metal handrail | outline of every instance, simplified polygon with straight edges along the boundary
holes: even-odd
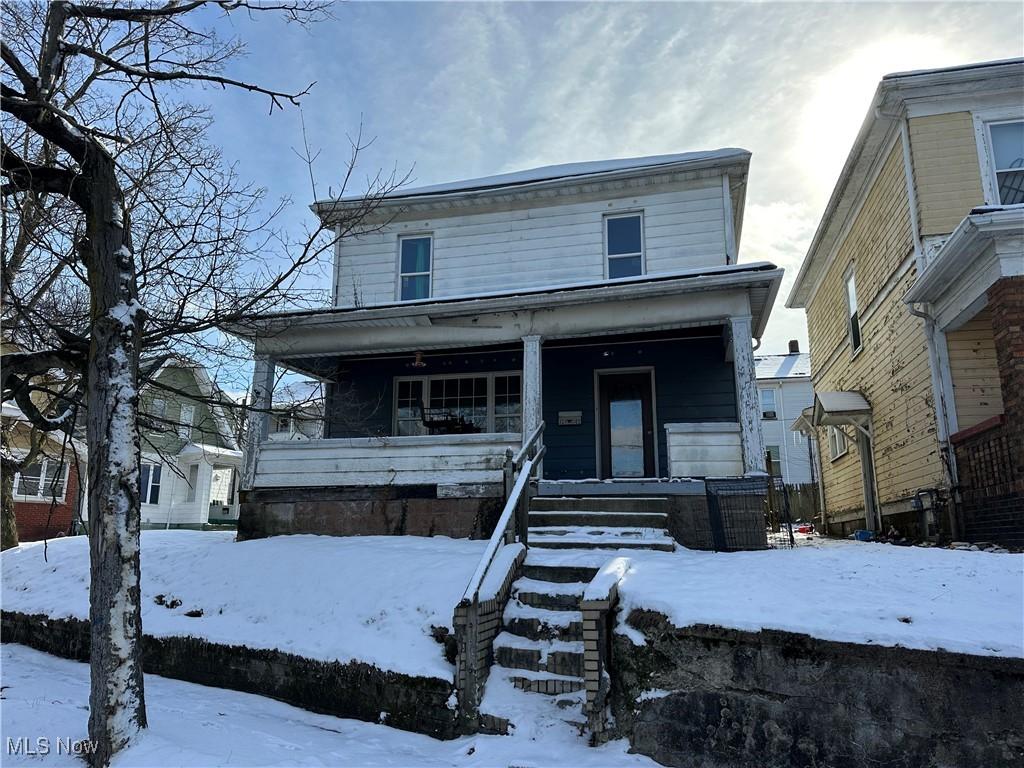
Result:
[[[505,504],[504,508],[483,555],[467,587],[462,599],[462,603],[475,602],[478,598],[483,579],[498,550],[500,542],[504,540],[507,527],[515,512],[527,485],[536,459],[528,459],[523,465],[514,485]]]

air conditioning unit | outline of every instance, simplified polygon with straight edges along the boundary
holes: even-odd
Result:
[[[762,411],[762,419],[776,419],[777,417],[776,411],[772,410],[770,411]]]

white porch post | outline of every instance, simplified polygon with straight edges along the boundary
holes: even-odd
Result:
[[[538,335],[522,336],[523,346],[522,417],[522,433],[525,442],[543,420],[542,391],[542,337]],[[542,476],[539,469],[538,476]]]
[[[241,488],[246,491],[253,487],[256,471],[257,457],[259,444],[269,436],[269,410],[271,406],[276,372],[276,366],[267,355],[260,355],[255,358],[250,404],[253,409],[248,414],[244,451],[244,467]]]
[[[730,316],[730,324],[737,403],[737,413],[740,426],[741,445],[745,473],[765,472],[765,451],[760,421],[760,400],[756,380],[752,341],[752,317],[746,316]]]

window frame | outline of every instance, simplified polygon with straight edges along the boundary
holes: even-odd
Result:
[[[196,408],[193,404],[181,403],[179,410],[179,414],[177,426],[177,434],[179,438],[190,442],[192,438],[192,430],[195,422]],[[184,415],[187,409],[188,415],[188,421],[185,420]]]
[[[759,387],[759,402],[762,420],[779,420],[778,414],[779,410],[778,405],[778,390],[774,387]],[[764,406],[764,393],[770,393],[773,407],[770,411],[766,410]],[[774,415],[769,416],[765,414],[770,412]]]
[[[159,496],[162,488],[163,470],[162,462],[151,460],[146,460],[144,457],[140,462],[140,504],[152,507],[156,507],[160,505]],[[141,488],[142,472],[143,467],[148,467],[149,471],[146,475],[147,482],[145,490]],[[153,482],[154,476],[153,468],[160,468],[159,477],[155,483]],[[155,484],[157,492],[157,501],[151,501],[152,495],[152,491]]]
[[[830,461],[833,462],[841,458],[849,453],[849,439],[844,431],[833,425],[828,425],[827,430],[827,437]],[[842,443],[842,450],[838,450],[840,439]],[[835,441],[832,440],[835,436]]]
[[[984,131],[985,147],[987,154],[987,160],[988,180],[991,187],[992,202],[990,204],[995,206],[1012,205],[1008,203],[1004,203],[1001,199],[999,177],[999,172],[1018,171],[1024,173],[1024,167],[1017,169],[999,169],[996,162],[994,141],[992,135],[992,127],[1000,125],[1017,124],[1024,126],[1024,117],[1010,118],[1003,119],[993,119],[984,121]]]
[[[861,314],[859,310],[860,301],[857,292],[856,272],[855,265],[851,265],[844,274],[843,285],[843,292],[846,311],[847,339],[850,345],[851,357],[855,357],[864,347],[863,325],[861,321]],[[851,307],[850,296],[851,283],[853,288],[853,297],[856,304],[856,308]],[[857,346],[854,345],[854,318],[856,318],[856,324]]]
[[[435,252],[434,245],[435,238],[433,232],[414,233],[398,235],[397,243],[395,296],[397,301],[404,302],[422,301],[433,298],[433,278],[434,256]],[[405,240],[429,239],[429,269],[425,272],[412,272],[406,273],[402,271],[402,245]],[[402,295],[402,277],[422,276],[427,275],[427,296],[414,299],[405,299]]]
[[[983,196],[986,205],[1000,205],[996,173],[994,169],[994,155],[989,126],[993,124],[1024,121],[1024,108],[1015,104],[1004,104],[1004,105],[972,110],[971,115],[974,126],[975,142],[977,151]]]
[[[778,472],[772,471],[772,476],[774,477],[781,478],[783,474],[782,457],[782,445],[765,445],[766,453],[770,453],[772,458],[772,468],[777,467]]]
[[[452,379],[474,379],[483,378],[487,380],[487,423],[483,433],[488,434],[506,434],[496,432],[494,427],[497,416],[495,409],[495,378],[514,376],[520,379],[520,434],[522,430],[522,372],[518,370],[497,371],[470,373],[438,374],[428,374],[408,376],[395,376],[393,380],[392,407],[392,435],[396,437],[409,437],[398,433],[398,398],[400,382],[413,382],[417,381],[422,383],[422,395],[424,404],[428,409],[431,396],[430,389],[430,382]]]
[[[28,494],[21,492],[22,473],[19,471],[15,473],[12,496],[14,500],[19,501],[51,502],[56,498],[60,500],[56,503],[66,503],[69,477],[70,473],[70,462],[66,460],[62,461],[45,455],[40,455],[37,460],[40,466],[39,486],[37,494]],[[63,466],[63,476],[61,480],[61,493],[59,497],[51,493],[45,493],[45,485],[47,463],[56,463]]]
[[[647,275],[646,252],[645,221],[644,209],[633,210],[610,213],[604,213],[602,221],[602,227],[604,259],[604,275],[606,279],[625,279]],[[614,219],[631,218],[638,217],[640,221],[640,253],[619,254],[611,255],[609,251],[609,245],[608,222]],[[611,260],[618,259],[635,258],[638,255],[640,259],[640,271],[637,275],[633,275],[622,278],[610,278],[610,272]]]

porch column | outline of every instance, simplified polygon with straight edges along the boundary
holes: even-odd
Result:
[[[730,324],[737,403],[737,414],[739,423],[744,470],[745,474],[766,472],[765,459],[765,451],[760,421],[760,400],[756,380],[752,341],[752,318],[748,315],[730,317]]]
[[[270,415],[276,370],[274,362],[267,355],[258,355],[255,359],[250,401],[251,409],[248,414],[244,450],[244,467],[241,488],[246,491],[253,487],[256,471],[258,449],[260,442],[268,438]]]
[[[540,424],[543,419],[542,396],[542,337],[538,335],[522,336],[523,346],[522,401],[522,432],[524,442]]]

